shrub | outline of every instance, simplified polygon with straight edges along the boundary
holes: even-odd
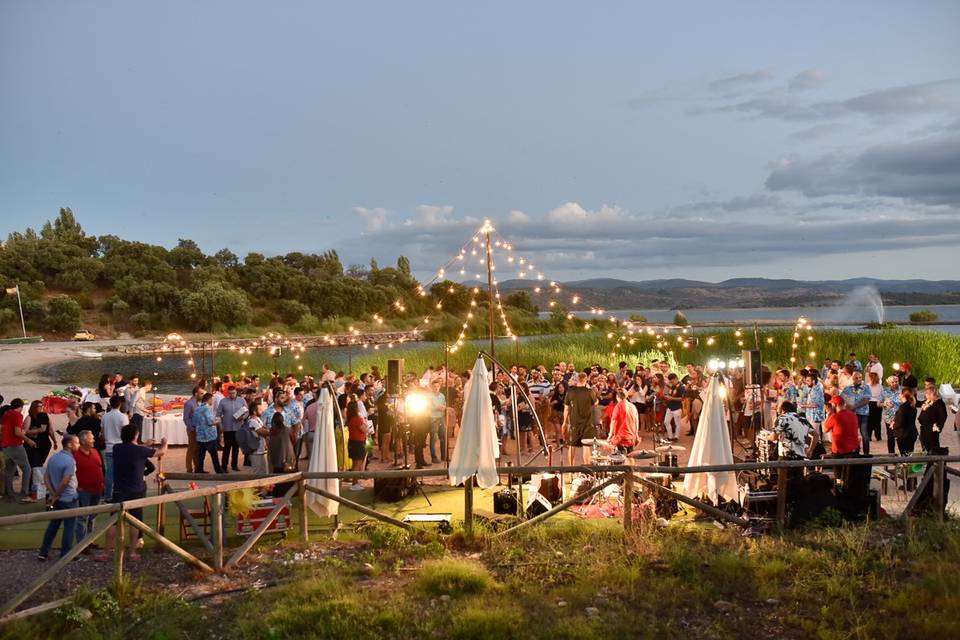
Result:
[[[17,313],[11,309],[4,308],[0,310],[0,330],[6,329],[8,326],[12,326],[15,320],[17,320]]]
[[[292,326],[295,331],[304,334],[314,334],[318,332],[320,325],[319,319],[311,313],[308,312],[299,318],[299,320]]]
[[[479,563],[470,560],[449,558],[426,562],[422,567],[417,583],[419,588],[426,593],[437,596],[446,594],[452,596],[478,594],[487,591],[496,587],[496,583],[486,568]]]
[[[212,281],[202,285],[199,289],[188,294],[181,301],[181,314],[190,329],[200,331],[208,331],[217,323],[221,323],[228,328],[237,326],[247,322],[249,315],[249,304],[245,295],[239,290],[226,286],[221,283]]]
[[[629,318],[631,322],[640,323],[647,323],[648,321],[647,317],[642,314],[631,314]]]
[[[295,325],[302,317],[310,312],[309,306],[295,300],[281,300],[276,304],[281,320],[289,326]]]
[[[685,315],[682,311],[677,311],[674,317],[673,323],[678,326],[685,326],[690,325]]]
[[[130,308],[128,303],[122,300],[116,300],[111,306],[110,311],[114,317],[121,317],[127,314]]]
[[[909,319],[911,322],[920,323],[936,322],[939,318],[938,314],[929,310],[920,310],[922,311],[917,311],[910,314]]]
[[[72,297],[77,301],[81,308],[85,310],[89,310],[94,309],[95,305],[92,296],[87,292],[79,292]]]
[[[49,328],[55,331],[68,331],[75,330],[79,327],[81,314],[81,307],[79,303],[69,296],[61,294],[50,299],[47,306],[47,324]]]
[[[151,327],[152,323],[152,319],[149,313],[145,312],[139,312],[130,316],[129,320],[138,330],[145,330]]]
[[[263,309],[261,309],[254,312],[251,319],[252,324],[257,327],[267,327],[273,324],[276,319],[270,311]]]

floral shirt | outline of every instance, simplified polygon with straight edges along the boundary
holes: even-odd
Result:
[[[283,408],[284,424],[287,428],[299,424],[302,420],[302,415],[297,406],[296,402],[291,401]],[[262,420],[265,425],[272,425],[272,421],[273,415],[277,412],[275,403],[269,405],[262,415]]]
[[[772,430],[779,435],[778,446],[778,454],[781,459],[800,458],[806,458],[806,440],[811,427],[794,413],[785,413],[778,418]]]
[[[863,384],[857,385],[852,384],[842,389],[840,394],[847,404],[857,415],[864,416],[869,415],[869,402],[858,408],[853,408],[865,400],[869,401],[871,397],[869,386]]]
[[[784,402],[789,402],[795,404],[797,403],[798,395],[798,391],[796,386],[792,382],[788,382],[780,391],[781,399]]]
[[[196,432],[198,442],[210,442],[218,439],[218,431],[216,426],[213,421],[213,412],[210,406],[205,403],[201,403],[197,408],[193,415],[193,422]]]
[[[882,408],[882,416],[885,423],[892,425],[894,421],[896,413],[902,402],[900,398],[900,388],[896,389],[884,388],[881,394],[881,399],[880,403]]]
[[[821,423],[825,420],[824,399],[824,390],[822,384],[818,381],[813,386],[803,385],[799,391],[799,406],[801,411],[808,421],[815,423]]]

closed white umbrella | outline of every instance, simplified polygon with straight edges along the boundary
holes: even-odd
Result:
[[[724,402],[726,387],[715,376],[708,386],[699,424],[688,462],[688,466],[733,464],[733,454],[729,431],[727,427]],[[689,474],[685,474],[683,490],[687,496],[692,498],[706,496],[716,504],[718,496],[730,501],[738,496],[735,472],[730,471]]]
[[[333,399],[328,389],[322,388],[318,401],[319,405],[317,413],[318,424],[315,431],[308,468],[309,472],[338,472],[338,467],[333,415]],[[335,501],[311,492],[307,492],[306,500],[309,507],[320,517],[328,517],[338,515],[339,502]],[[340,485],[338,478],[308,479],[307,484],[338,496]]]
[[[453,453],[448,472],[451,485],[456,486],[476,474],[478,487],[489,488],[495,486],[500,482],[496,469],[496,461],[499,456],[499,447],[495,420],[489,392],[489,378],[487,370],[482,359],[478,357],[471,376],[464,389],[464,401],[461,427]]]

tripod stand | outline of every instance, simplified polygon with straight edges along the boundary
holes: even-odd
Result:
[[[403,440],[403,464],[401,469],[405,470],[409,470],[410,466],[408,462],[408,450],[410,446],[411,432],[409,423],[404,424]],[[412,478],[414,489],[424,498],[428,505],[432,507],[432,503],[422,487],[422,478]]]

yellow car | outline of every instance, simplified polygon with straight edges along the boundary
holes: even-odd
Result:
[[[87,330],[81,330],[74,335],[72,339],[74,341],[95,341],[95,335],[91,332]]]

